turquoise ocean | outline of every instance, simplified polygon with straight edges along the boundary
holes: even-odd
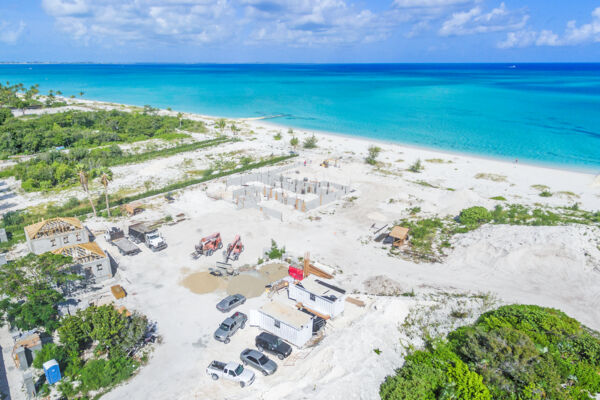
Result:
[[[84,98],[143,106],[147,104],[157,107],[224,117],[250,117],[283,115],[268,121],[285,127],[324,131],[481,156],[595,172],[600,172],[600,64],[409,64],[291,65],[287,64],[217,65],[137,64],[125,65],[59,64],[0,64],[0,81],[30,85],[39,83],[42,91],[60,90],[66,95],[85,93]]]

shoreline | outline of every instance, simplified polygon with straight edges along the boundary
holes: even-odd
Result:
[[[304,128],[281,124],[273,121],[285,115],[278,114],[255,117],[231,117],[176,110],[168,110],[163,108],[159,108],[159,112],[169,115],[175,116],[180,112],[184,115],[213,120],[225,119],[242,123],[248,123],[251,125],[262,126],[266,128],[287,130],[291,128],[296,132],[307,134],[313,134],[327,136],[332,136],[341,138],[398,146],[402,148],[432,152],[442,155],[464,157],[497,162],[508,165],[520,165],[553,170],[580,173],[593,176],[600,176],[600,168],[588,167],[590,168],[572,166],[565,164],[546,163],[542,161],[523,160],[519,159],[518,164],[506,157],[473,153],[414,144],[386,139],[375,138],[347,133]],[[111,106],[138,107],[144,107],[142,106],[101,100],[81,99],[76,100],[80,102],[87,102]],[[65,98],[63,99],[68,102],[73,99]]]
[[[232,117],[220,116],[170,109],[158,108],[158,113],[176,117],[179,112],[186,118],[215,121],[222,119],[239,123],[245,123],[254,128],[285,130],[281,135],[287,135],[287,130],[291,128],[296,133],[304,136],[313,134],[326,137],[350,140],[365,143],[365,152],[370,144],[379,144],[396,147],[402,149],[421,151],[431,153],[440,157],[455,157],[498,163],[507,167],[511,166],[515,167],[520,166],[543,170],[557,171],[580,174],[590,176],[592,180],[596,177],[600,177],[600,168],[596,170],[584,168],[569,167],[565,165],[547,164],[543,162],[538,163],[527,160],[520,160],[516,163],[506,158],[444,149],[423,146],[385,139],[374,138],[346,133],[301,128],[280,124],[272,120],[282,115],[269,115],[258,117]],[[71,107],[77,107],[77,103],[82,103],[91,107],[95,106],[106,107],[111,109],[128,108],[126,109],[143,107],[133,104],[119,103],[110,101],[87,99],[74,99],[63,97],[62,99]],[[41,114],[51,109],[41,109]],[[58,113],[64,110],[56,109]]]
[[[473,158],[488,161],[493,161],[515,166],[520,165],[539,168],[578,173],[587,174],[594,176],[600,175],[600,166],[596,170],[584,168],[569,167],[550,163],[538,162],[538,163],[528,160],[520,160],[516,163],[500,156],[485,155],[454,150],[443,149],[435,147],[430,147],[386,139],[373,138],[345,133],[317,130],[308,130],[304,128],[295,128],[290,126],[280,125],[270,119],[278,117],[268,117],[264,118],[251,120],[243,120],[249,122],[257,122],[262,125],[276,129],[287,129],[291,127],[295,131],[311,134],[314,133],[318,135],[330,136],[363,141],[397,146],[410,149],[438,153],[441,155],[456,156],[468,158]],[[211,118],[222,118],[220,117],[208,117]],[[235,118],[227,118],[232,120]]]

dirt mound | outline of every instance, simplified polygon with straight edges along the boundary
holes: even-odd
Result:
[[[402,289],[399,283],[383,275],[380,275],[369,278],[363,282],[365,289],[367,293],[372,295],[387,296],[397,296],[403,293]]]
[[[266,285],[287,276],[287,264],[268,264],[263,266],[257,271],[253,270],[242,272],[238,275],[233,277],[228,277],[224,276],[220,277],[215,276],[206,271],[193,273],[188,275],[181,281],[181,285],[187,288],[197,294],[204,294],[213,292],[219,290],[225,290],[229,294],[235,294],[239,293],[248,298],[257,297],[261,295],[265,290]]]
[[[206,271],[193,273],[187,276],[182,280],[181,285],[187,288],[194,293],[199,294],[204,294],[213,292],[220,289],[224,289],[226,285],[226,281],[218,277],[214,276]]]

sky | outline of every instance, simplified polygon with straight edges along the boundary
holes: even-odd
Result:
[[[600,62],[600,0],[290,0],[0,0],[0,62],[90,62],[107,63],[163,62],[179,63],[265,63],[473,62]]]

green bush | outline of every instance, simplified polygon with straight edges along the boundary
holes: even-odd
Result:
[[[133,372],[138,368],[138,363],[128,358],[122,357],[108,360],[103,359],[91,360],[87,362],[81,371],[80,377],[81,383],[81,391],[86,392],[114,386],[132,376]]]
[[[307,138],[303,141],[303,147],[307,149],[313,149],[317,147],[317,143],[318,141],[314,134],[313,135]]]
[[[371,145],[368,149],[368,154],[365,160],[365,162],[371,165],[376,165],[377,163],[377,158],[380,152],[381,152],[381,147]]]
[[[41,350],[37,352],[33,361],[33,367],[40,369],[42,369],[43,364],[48,361],[53,359],[57,361],[59,364],[61,371],[64,371],[67,365],[69,359],[67,351],[65,347],[57,345],[53,343],[48,343],[43,346]]]
[[[473,325],[462,327],[449,333],[446,340],[436,340],[428,344],[426,349],[407,355],[405,364],[393,376],[386,378],[380,389],[381,398],[385,400],[406,399],[538,399],[587,399],[600,391],[600,334],[584,327],[574,319],[555,309],[523,305],[510,305],[482,314]]]
[[[491,221],[492,217],[491,213],[484,207],[479,206],[476,206],[465,209],[460,212],[459,219],[460,223],[466,226],[477,226]]]

